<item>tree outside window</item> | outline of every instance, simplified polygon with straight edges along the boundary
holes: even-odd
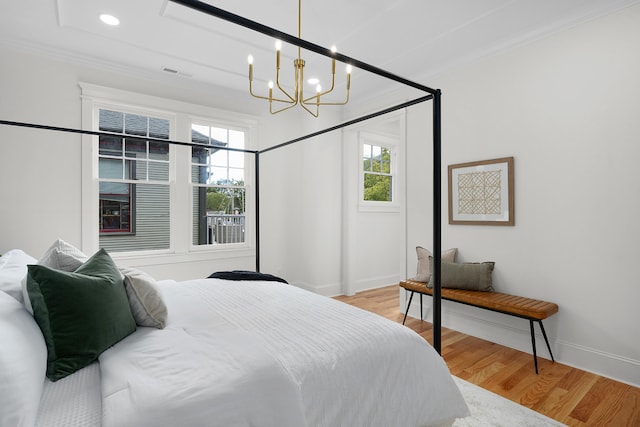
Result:
[[[391,150],[386,147],[368,144],[363,144],[364,201],[392,202],[392,182],[391,157]]]

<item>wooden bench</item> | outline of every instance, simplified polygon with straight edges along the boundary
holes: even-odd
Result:
[[[555,362],[543,324],[542,320],[558,312],[558,306],[554,303],[495,292],[488,292],[442,288],[441,296],[443,300],[447,300],[518,317],[529,320],[535,370],[538,374],[538,368],[534,328],[534,321],[538,322],[544,338],[552,360]],[[427,288],[426,283],[409,280],[399,282],[399,286],[411,292],[403,320],[404,325],[414,293],[420,293],[420,309],[422,321],[422,295],[428,295],[433,296],[433,288]]]

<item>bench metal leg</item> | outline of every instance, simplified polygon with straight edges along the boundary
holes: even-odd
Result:
[[[535,370],[536,374],[538,374],[538,366],[536,350],[536,346],[534,330],[534,325],[533,320],[529,319],[530,325],[531,338],[532,342],[533,354]]]
[[[536,347],[534,329],[534,325],[533,320],[529,319],[530,324],[531,336],[532,342],[533,352],[535,371],[538,375],[538,365],[537,360]],[[550,355],[553,362],[555,362],[555,360],[551,350],[550,344],[547,337],[544,327],[541,320],[537,320],[541,330]]]
[[[423,321],[423,295],[421,292],[420,297],[420,307],[421,321]]]
[[[409,301],[406,308],[404,318],[402,324],[404,325],[406,320],[409,309],[414,293],[414,291],[411,291],[411,295],[410,296]]]
[[[553,362],[555,362],[554,356],[553,356],[549,342],[544,328],[543,324],[541,320],[538,321],[538,322],[547,346],[550,355]]]

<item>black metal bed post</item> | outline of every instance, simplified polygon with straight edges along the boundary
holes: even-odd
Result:
[[[255,254],[255,260],[256,264],[255,268],[256,272],[260,272],[260,190],[260,181],[259,158],[259,152],[254,153],[255,167],[255,180],[254,178],[255,186],[255,243],[256,247]]]
[[[441,91],[437,90],[433,97],[433,187],[433,253],[434,257],[433,270],[433,347],[441,355],[441,215],[441,205],[442,201],[441,194],[441,127]]]

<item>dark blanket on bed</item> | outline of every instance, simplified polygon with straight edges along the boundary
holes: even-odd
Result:
[[[241,281],[275,281],[284,283],[288,284],[287,281],[279,277],[269,274],[262,273],[253,271],[239,270],[234,270],[232,271],[225,271],[215,272],[211,274],[208,278],[215,278],[228,280]]]

